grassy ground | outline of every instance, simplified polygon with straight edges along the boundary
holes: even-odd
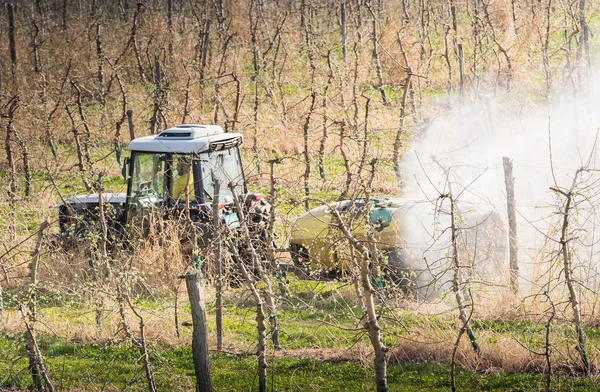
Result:
[[[279,308],[282,351],[268,350],[269,391],[374,391],[371,348],[361,329],[360,310],[354,305],[351,287],[339,283],[303,282],[291,279],[292,298]],[[120,322],[113,303],[105,298],[101,329],[96,328],[94,308],[88,301],[63,295],[46,293],[39,297],[40,316],[38,325],[41,350],[52,378],[59,390],[146,390],[143,366],[138,350],[119,332]],[[390,300],[381,320],[386,345],[391,349],[388,376],[390,390],[433,391],[450,391],[450,370],[448,358],[456,333],[453,313],[445,311],[424,312],[406,308],[409,304],[401,300]],[[476,359],[466,342],[459,348],[457,382],[458,390],[505,391],[532,391],[545,389],[544,367],[530,367],[528,372],[521,371],[515,362],[535,363],[535,355],[513,354],[516,340],[538,351],[544,335],[544,326],[528,321],[503,321],[475,318],[473,325],[484,351],[484,359]],[[215,352],[214,295],[209,290],[207,307],[213,379],[216,391],[251,391],[257,389],[255,346],[256,324],[252,300],[244,289],[232,289],[227,291],[224,318],[225,347],[222,353]],[[159,390],[193,390],[193,366],[191,352],[191,327],[181,327],[181,337],[176,336],[173,320],[174,296],[165,294],[138,298],[133,304],[144,317],[155,379]],[[31,387],[21,320],[16,308],[20,299],[8,292],[0,342],[0,388],[26,389]],[[574,371],[555,358],[555,375],[552,380],[552,389],[562,391],[585,391],[600,390],[596,377],[585,378],[572,375]],[[568,326],[557,324],[552,331],[556,351],[564,350],[569,343],[561,340],[570,334]],[[189,306],[180,292],[180,322],[191,321]],[[587,328],[589,347],[600,347],[600,340],[594,328]],[[133,333],[138,334],[137,320],[129,313]],[[502,355],[506,362],[498,361]]]
[[[91,344],[68,342],[64,339],[43,337],[40,345],[52,378],[60,390],[144,390],[146,386],[138,352],[127,344]],[[302,358],[270,357],[269,362],[269,389],[283,391],[374,391],[371,366],[360,362],[321,360],[308,357]],[[449,365],[430,363],[407,363],[403,364],[392,364],[387,368],[390,390],[431,391],[450,390]],[[190,349],[152,346],[152,356],[157,386],[161,390],[193,390],[193,366]],[[212,353],[211,364],[214,386],[217,391],[251,391],[257,389],[256,358],[248,354],[222,354]],[[540,374],[513,374],[507,373],[491,374],[477,373],[459,369],[457,376],[458,390],[505,391],[534,391],[545,388],[545,377]],[[0,344],[3,360],[0,364],[0,387],[26,389],[31,386],[22,340],[18,335],[6,335]],[[566,391],[587,391],[600,390],[596,380],[564,376],[552,378],[553,390]]]

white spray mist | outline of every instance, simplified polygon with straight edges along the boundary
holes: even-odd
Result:
[[[499,103],[489,99],[480,104],[467,105],[456,111],[438,116],[407,150],[403,164],[405,182],[403,198],[435,200],[444,192],[445,177],[438,163],[450,170],[454,196],[459,196],[461,210],[467,214],[475,212],[481,216],[493,211],[507,224],[506,197],[502,156],[513,159],[518,232],[521,286],[530,287],[531,269],[545,242],[545,236],[557,221],[557,195],[549,188],[556,185],[566,188],[570,186],[576,170],[584,165],[590,157],[600,123],[600,83],[592,82],[590,90],[585,96],[571,100],[557,99],[554,103],[542,106]],[[434,223],[435,210],[431,207],[426,211],[421,208],[418,213],[408,214],[403,227],[403,234],[407,244],[421,264],[424,256],[432,259],[430,248],[435,226],[439,233],[449,225],[448,219]],[[587,219],[588,236],[594,236],[595,216],[592,211],[579,219]],[[502,263],[507,261],[507,241],[499,246]],[[589,168],[600,168],[600,157],[593,153]],[[591,245],[586,251],[590,259],[594,253]],[[595,268],[591,279],[597,280]],[[436,257],[441,259],[445,256],[439,252]]]

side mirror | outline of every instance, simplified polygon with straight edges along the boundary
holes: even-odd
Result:
[[[124,179],[127,179],[128,177],[129,171],[130,157],[125,157],[123,167],[122,165],[121,173]]]

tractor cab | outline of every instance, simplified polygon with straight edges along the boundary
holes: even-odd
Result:
[[[242,135],[237,133],[225,133],[220,126],[187,124],[167,129],[156,135],[134,139],[129,145],[130,157],[126,159],[123,171],[128,183],[126,199],[125,222],[127,226],[141,228],[147,235],[149,218],[156,213],[164,215],[165,211],[179,212],[187,210],[195,221],[209,219],[215,192],[215,182],[219,182],[221,186],[218,196],[220,209],[233,204],[232,185],[237,195],[243,195],[247,193],[242,164],[238,147],[243,141]]]
[[[220,126],[185,124],[164,130],[160,134],[133,139],[129,145],[130,156],[126,158],[121,172],[127,181],[127,194],[103,194],[102,199],[110,235],[114,237],[147,237],[155,224],[168,220],[178,221],[182,218],[189,219],[199,228],[204,226],[206,230],[200,230],[209,233],[215,194],[215,183],[219,183],[218,203],[219,213],[222,222],[232,228],[240,226],[233,195],[238,195],[242,207],[258,233],[263,232],[270,213],[270,204],[259,195],[248,194],[239,149],[244,137],[238,133],[225,133]],[[100,195],[92,194],[73,197],[59,203],[60,238],[77,240],[84,239],[88,233],[96,231],[99,218]]]

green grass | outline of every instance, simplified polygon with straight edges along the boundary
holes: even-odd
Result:
[[[361,330],[360,309],[344,298],[353,289],[338,282],[306,282],[290,278],[289,288],[294,294],[291,302],[280,306],[278,314],[281,331],[281,343],[286,350],[305,349],[333,349],[342,354],[357,341],[359,345],[368,346],[368,340]],[[62,390],[146,390],[140,353],[128,343],[95,343],[40,333],[40,348],[55,384]],[[274,357],[271,349],[268,353],[269,384],[276,391],[374,391],[373,372],[370,364],[358,361],[322,360],[311,357],[310,352],[302,357]],[[194,381],[191,351],[184,338],[179,345],[150,343],[151,361],[159,390],[192,390]],[[449,368],[446,364],[421,362],[388,365],[388,378],[391,390],[430,391],[445,391],[450,389]],[[211,352],[211,361],[213,380],[217,391],[252,391],[257,389],[256,357],[249,354],[219,354]],[[530,391],[544,388],[544,379],[542,374],[480,374],[458,369],[457,380],[459,390],[504,391]],[[245,292],[239,289],[238,294],[228,298],[225,304],[225,337],[251,352],[255,346],[256,325],[253,300],[239,295]],[[31,386],[22,334],[4,333],[0,345],[0,387],[25,389]],[[42,320],[50,325],[55,322],[68,323],[74,327],[81,323],[93,323],[93,315],[83,316],[87,308],[73,298],[48,291],[40,294],[38,303]],[[394,338],[405,333],[404,326],[414,329],[425,327],[452,330],[455,320],[451,314],[425,318],[409,311],[395,311],[396,323],[382,317],[385,343],[393,349]],[[541,336],[544,328],[532,322],[483,320],[474,319],[472,323],[476,333],[486,331],[506,336],[530,333]],[[168,317],[174,300],[171,296],[162,295],[150,298],[138,297],[134,306],[158,317]],[[553,379],[555,390],[599,390],[592,380],[564,376]],[[209,334],[214,335],[214,302],[207,303]],[[7,292],[5,306],[12,311],[19,300],[15,293]],[[190,320],[190,307],[183,303],[180,310],[180,321]],[[590,329],[590,344],[597,344],[597,338]],[[311,307],[303,307],[301,303],[310,303]],[[189,338],[189,329],[183,334]]]
[[[52,379],[60,390],[124,390],[141,391],[146,389],[142,364],[138,351],[127,344],[111,345],[85,344],[41,336],[40,346]],[[374,391],[372,368],[360,362],[343,362],[321,361],[310,358],[274,358],[270,355],[268,369],[269,387],[279,391]],[[191,349],[151,346],[151,359],[156,383],[159,390],[192,390],[194,381]],[[447,365],[429,363],[393,365],[388,366],[389,390],[432,391],[450,391],[449,369]],[[257,390],[256,357],[252,355],[234,355],[211,353],[211,366],[213,381],[216,391],[252,391]],[[493,375],[472,373],[459,368],[456,377],[458,390],[481,391],[532,391],[544,388],[544,377],[540,374],[501,374]],[[20,335],[6,335],[0,342],[0,352],[4,360],[0,362],[0,387],[24,389],[31,387],[23,345]],[[596,391],[600,389],[593,379],[566,377],[553,377],[553,387],[558,391]]]
[[[374,391],[373,370],[369,359],[366,364],[346,351],[358,342],[359,346],[368,347],[368,340],[361,330],[360,309],[345,298],[353,288],[338,282],[307,282],[290,278],[289,288],[294,294],[291,301],[280,306],[278,316],[281,332],[281,343],[285,351],[275,356],[271,348],[267,352],[269,390],[289,391]],[[104,340],[100,343],[70,339],[51,332],[53,323],[67,323],[75,328],[82,323],[94,324],[93,309],[74,298],[48,291],[40,294],[38,302],[41,323],[50,328],[39,334],[39,346],[56,387],[61,390],[117,390],[146,391],[143,366],[138,350],[128,342]],[[252,353],[256,344],[256,325],[253,300],[241,289],[226,298],[224,314],[224,333],[227,342],[235,342],[238,348],[226,350],[231,353],[211,353],[211,370],[216,391],[253,391],[257,389],[256,358]],[[149,342],[151,361],[158,390],[192,390],[194,381],[191,349],[188,345],[190,329],[185,329],[179,344]],[[388,366],[389,390],[426,391],[450,391],[449,367],[446,363],[423,362],[415,363],[393,363]],[[545,389],[544,374],[482,374],[459,368],[457,374],[457,390],[480,391],[532,391]],[[26,389],[31,387],[22,333],[3,332],[0,346],[0,388]],[[453,332],[455,318],[452,314],[424,317],[410,311],[381,311],[385,344],[394,349],[394,339],[405,333],[406,326],[411,329],[433,328]],[[484,320],[472,319],[475,334],[487,332],[488,340],[484,344],[488,346],[495,344],[489,337],[535,335],[538,340],[543,337],[543,326],[532,322]],[[152,317],[169,318],[174,298],[168,294],[149,298],[139,296],[134,302],[136,307],[145,312],[150,326]],[[553,378],[553,389],[559,391],[594,391],[600,388],[593,379],[564,375]],[[336,350],[340,358],[323,355],[318,358],[309,351],[290,357],[283,353],[297,349]],[[214,302],[208,301],[209,335],[215,335]],[[15,293],[6,292],[6,311],[14,311],[19,299]],[[184,301],[180,309],[180,321],[190,321],[190,308]],[[589,345],[598,345],[598,336],[589,328]],[[562,334],[568,327],[557,324],[552,332]],[[394,313],[395,321],[388,319]],[[172,330],[163,332],[173,334]]]

